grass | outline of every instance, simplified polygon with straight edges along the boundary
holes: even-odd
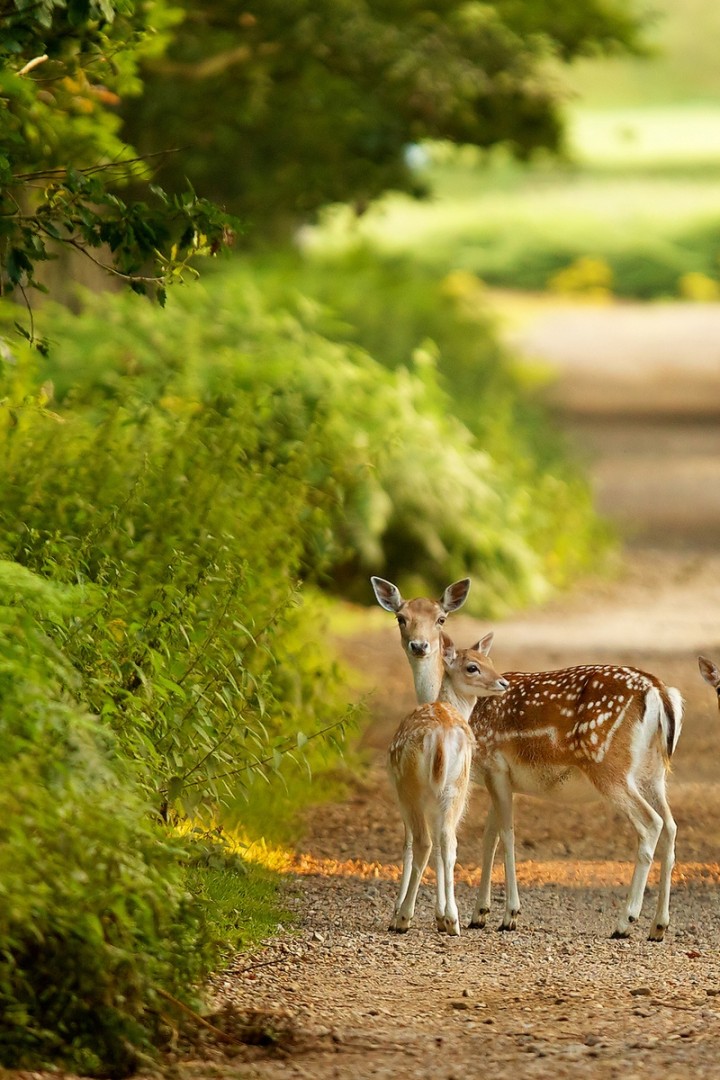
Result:
[[[229,865],[213,867],[204,866],[192,868],[188,874],[187,884],[190,891],[203,897],[207,904],[209,931],[218,941],[221,956],[229,961],[236,952],[249,949],[277,933],[280,926],[292,925],[292,916],[285,905],[282,894],[283,880],[282,874],[251,858],[233,867]]]
[[[544,290],[555,273],[587,255],[604,259],[612,269],[616,294],[641,298],[679,296],[681,276],[695,272],[714,278],[720,276],[720,208],[717,197],[720,174],[720,106],[696,105],[597,110],[575,108],[570,122],[570,140],[574,156],[565,161],[542,160],[528,166],[516,163],[500,152],[492,155],[433,146],[427,176],[434,196],[422,202],[390,194],[358,221],[347,208],[330,208],[321,228],[310,238],[310,247],[326,254],[366,242],[382,253],[408,255],[438,271],[467,269],[494,287]]]

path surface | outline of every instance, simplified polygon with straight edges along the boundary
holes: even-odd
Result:
[[[600,802],[563,807],[517,798],[517,841],[523,910],[518,932],[475,931],[452,940],[433,931],[431,886],[421,889],[416,928],[403,938],[388,933],[402,834],[382,766],[383,752],[399,715],[413,705],[411,680],[389,615],[376,632],[343,642],[348,656],[378,686],[364,743],[372,767],[342,806],[324,807],[311,816],[291,900],[301,927],[239,963],[218,983],[218,1001],[236,1005],[258,1036],[274,1043],[271,1049],[245,1048],[235,1058],[209,1045],[181,1067],[184,1076],[303,1077],[317,1078],[396,1077],[590,1078],[720,1077],[720,721],[713,693],[697,676],[696,653],[720,654],[720,399],[720,320],[715,327],[715,356],[701,365],[702,395],[684,388],[676,410],[666,394],[667,371],[677,360],[677,346],[662,356],[662,393],[649,408],[654,353],[623,333],[647,313],[606,309],[525,327],[525,351],[555,361],[561,374],[557,395],[568,431],[586,451],[600,502],[629,535],[624,568],[614,581],[582,583],[570,596],[496,626],[495,658],[502,669],[539,669],[586,661],[612,661],[646,667],[680,688],[687,701],[686,721],[669,792],[679,831],[671,927],[664,945],[646,941],[654,888],[635,936],[627,942],[608,939],[629,882],[633,843],[628,826]],[[458,902],[465,917],[471,910],[487,796],[477,790],[460,836]],[[683,357],[709,352],[707,310],[679,307],[671,314]],[[452,617],[453,635],[464,644],[488,628],[460,614]],[[630,362],[643,365],[642,390],[633,408],[628,391]],[[581,369],[587,392],[581,401],[564,392]],[[498,874],[492,923],[500,921],[502,892]],[[593,360],[589,381],[586,359],[591,345]]]

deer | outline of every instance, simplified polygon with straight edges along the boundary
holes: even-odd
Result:
[[[699,667],[702,677],[715,689],[718,696],[718,705],[720,709],[720,669],[712,661],[701,655],[698,658]]]
[[[421,704],[401,721],[388,750],[388,769],[398,800],[404,825],[403,868],[398,896],[389,930],[405,934],[412,926],[419,886],[433,847],[435,848],[436,890],[435,916],[438,931],[457,937],[461,931],[454,889],[454,877],[457,847],[457,828],[466,808],[473,750],[475,742],[468,720],[477,699],[505,693],[508,685],[487,658],[492,635],[488,635],[470,649],[458,651],[447,635],[441,634],[439,652],[444,671],[437,698],[434,702]]]
[[[648,940],[662,942],[669,922],[669,905],[677,828],[667,800],[666,777],[681,732],[683,704],[679,691],[640,669],[610,665],[586,665],[545,672],[503,672],[510,686],[500,700],[478,700],[469,722],[476,739],[475,774],[485,785],[492,800],[483,835],[481,881],[469,928],[484,929],[490,909],[492,867],[499,839],[503,844],[506,891],[505,908],[499,930],[515,931],[520,908],[514,853],[513,793],[521,793],[559,800],[571,794],[581,798],[599,795],[623,813],[637,833],[638,847],[629,893],[611,937],[618,939],[629,938],[632,924],[639,918],[650,869],[657,849],[660,857],[660,882],[656,911]],[[413,613],[412,630],[415,639],[427,641],[428,655],[437,647],[440,632],[433,617],[439,605],[418,600],[405,601],[392,583],[374,577],[372,586],[381,605],[397,614],[403,648],[408,651],[409,610]],[[438,677],[423,669],[415,694],[432,695]]]
[[[371,582],[377,600],[380,606],[394,614],[401,633],[401,642],[412,670],[418,704],[432,703],[437,699],[444,675],[444,667],[441,651],[441,634],[448,615],[461,607],[467,598],[471,583],[469,579],[463,579],[455,582],[447,587],[438,601],[421,598],[405,601],[394,583],[373,575]]]

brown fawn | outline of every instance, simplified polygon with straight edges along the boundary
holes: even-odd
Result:
[[[440,649],[440,635],[448,614],[460,608],[466,600],[471,584],[469,579],[463,579],[448,586],[439,601],[420,598],[408,602],[404,601],[395,585],[381,578],[373,576],[371,582],[378,602],[382,607],[396,615],[397,622],[401,632],[401,641],[411,666],[418,704],[436,701],[445,671]]]
[[[470,649],[458,652],[449,638],[441,634],[440,653],[444,670],[436,702],[421,704],[401,722],[389,747],[388,767],[400,806],[405,832],[402,876],[390,930],[406,932],[412,924],[419,886],[433,846],[435,850],[436,884],[436,923],[439,931],[456,936],[460,931],[458,913],[454,890],[454,875],[457,847],[456,832],[466,806],[474,742],[468,719],[478,698],[503,694],[508,685],[487,658],[491,634]]]
[[[711,661],[702,655],[698,657],[698,663],[702,677],[715,689],[718,696],[718,705],[720,709],[720,669]]]
[[[601,795],[625,814],[637,833],[638,849],[628,898],[612,937],[625,938],[640,914],[647,880],[656,849],[660,857],[660,887],[650,940],[662,941],[669,922],[669,900],[675,853],[676,826],[666,798],[666,774],[682,728],[682,699],[680,693],[649,674],[633,668],[608,665],[589,665],[535,673],[503,673],[510,687],[501,699],[477,701],[469,722],[476,739],[475,770],[488,789],[492,801],[484,831],[481,884],[469,927],[483,928],[490,909],[492,866],[499,838],[503,843],[506,890],[505,910],[499,930],[514,930],[520,909],[514,854],[513,796],[516,792],[553,798]],[[431,655],[439,638],[436,612],[444,606],[425,599],[405,601],[393,584],[374,577],[373,586],[380,604],[397,615],[403,644],[416,674],[406,634],[410,627],[417,640],[426,640]],[[439,683],[436,664],[433,675],[424,669],[415,693],[427,697]]]

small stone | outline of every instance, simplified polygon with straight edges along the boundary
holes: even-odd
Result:
[[[652,993],[651,988],[643,986],[630,990],[630,996],[651,996]]]
[[[466,1010],[470,1008],[469,1001],[460,999],[462,1000],[457,1000],[451,1001],[451,1008],[458,1010]]]
[[[601,1039],[596,1035],[592,1034],[588,1034],[584,1040],[584,1044],[587,1046],[596,1046],[601,1043]]]

